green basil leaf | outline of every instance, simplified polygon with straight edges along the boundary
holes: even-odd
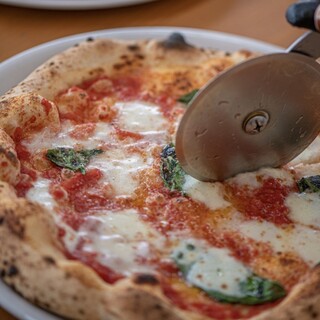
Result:
[[[190,92],[184,95],[177,99],[178,101],[183,103],[186,104],[190,103],[190,102],[198,92],[199,90],[200,89],[195,89]]]
[[[85,174],[85,168],[88,164],[91,158],[96,155],[101,154],[103,151],[99,149],[84,150],[76,151],[74,149],[70,148],[59,147],[54,149],[48,149],[46,155],[49,160],[58,166],[69,169],[73,171],[79,171],[83,174]]]
[[[193,240],[188,240],[187,243],[183,243],[172,253],[172,258],[179,269],[183,277],[192,285],[204,291],[209,296],[220,302],[225,303],[249,305],[256,305],[268,302],[274,301],[285,296],[287,291],[277,282],[260,277],[251,272],[251,270],[235,261],[238,270],[240,265],[244,272],[240,273],[244,279],[235,281],[236,290],[237,294],[233,295],[225,293],[221,290],[211,288],[213,283],[221,277],[226,277],[229,279],[234,276],[232,271],[224,271],[222,266],[226,264],[229,266],[233,263],[231,259],[236,259],[226,255],[223,263],[221,259],[225,256],[212,252],[218,252],[225,249],[209,248],[201,247],[202,243],[198,241],[198,247],[189,242]],[[199,278],[197,274],[201,275],[206,274],[206,276]],[[212,283],[211,285],[207,283]]]
[[[304,191],[311,192],[320,192],[320,175],[315,175],[317,176],[313,176],[305,177],[301,178],[297,183],[298,187],[300,192],[306,192]]]
[[[206,293],[210,296],[221,302],[228,303],[248,305],[254,305],[261,304],[274,301],[285,296],[286,292],[284,288],[278,283],[258,276],[253,274],[244,281],[240,282],[240,290],[243,296],[235,296],[227,295],[217,291],[211,290],[207,290]]]
[[[166,187],[171,191],[178,191],[182,192],[182,187],[185,181],[185,173],[178,161],[176,155],[174,146],[172,143],[165,146],[162,151],[161,154],[160,173],[163,181]]]

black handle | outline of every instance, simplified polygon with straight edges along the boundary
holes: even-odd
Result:
[[[320,0],[306,0],[304,1],[300,1],[297,3],[293,4],[287,9],[286,16],[287,21],[294,26],[299,27],[306,28],[310,30],[316,31],[320,31],[320,17],[318,17],[320,14]]]

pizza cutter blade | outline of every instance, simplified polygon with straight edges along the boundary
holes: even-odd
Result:
[[[197,179],[205,181],[221,181],[242,172],[254,171],[262,167],[278,167],[287,163],[303,151],[316,137],[320,129],[320,64],[315,61],[320,55],[320,34],[315,32],[309,32],[292,45],[286,52],[271,54],[249,60],[222,73],[202,89],[191,102],[179,126],[176,137],[176,154],[184,170],[189,174]]]

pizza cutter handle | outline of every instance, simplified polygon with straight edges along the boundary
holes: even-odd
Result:
[[[320,0],[305,0],[303,1],[299,1],[293,4],[287,9],[286,16],[288,22],[294,26],[299,27],[305,28],[314,31],[320,31]]]
[[[291,45],[287,50],[287,52],[291,52],[298,53],[308,56],[317,60],[320,56],[320,33],[312,31],[310,31],[304,34]]]

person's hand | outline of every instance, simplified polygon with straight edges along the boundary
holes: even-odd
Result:
[[[286,15],[287,21],[294,26],[299,27],[306,28],[311,30],[320,32],[320,0],[304,0],[291,5],[287,10]]]

